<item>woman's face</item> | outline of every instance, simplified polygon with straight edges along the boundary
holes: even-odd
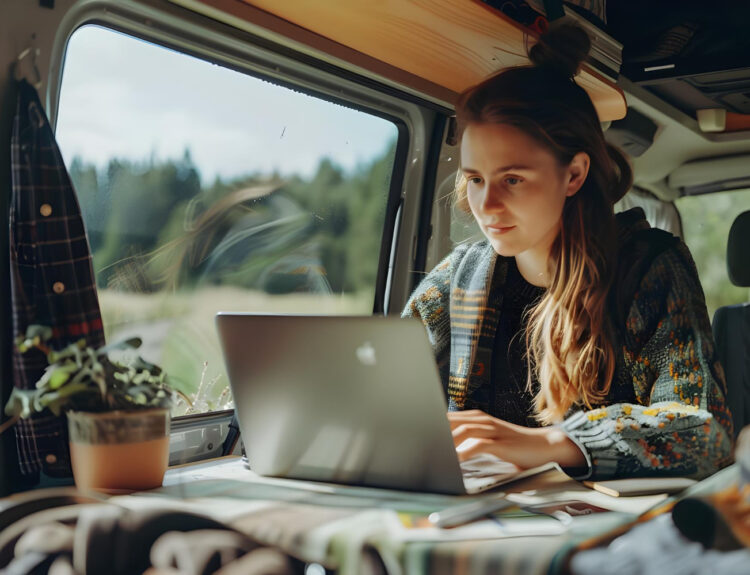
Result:
[[[480,227],[497,253],[507,257],[514,257],[529,251],[538,257],[546,258],[559,229],[565,199],[577,191],[584,180],[577,182],[575,159],[570,166],[561,165],[558,159],[519,129],[509,125],[472,123],[464,131],[461,144],[461,163],[462,171],[467,180],[467,197],[470,208]]]

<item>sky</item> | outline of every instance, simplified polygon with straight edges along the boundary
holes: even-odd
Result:
[[[348,171],[380,156],[397,137],[396,127],[389,121],[303,94],[97,26],[87,26],[76,31],[70,40],[65,59],[56,133],[58,142],[67,165],[77,156],[102,168],[113,157],[134,160],[181,158],[187,146],[205,184],[219,176],[225,180],[253,172],[312,175],[320,160],[326,156]]]

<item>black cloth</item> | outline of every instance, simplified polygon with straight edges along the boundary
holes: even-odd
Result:
[[[13,338],[24,335],[28,326],[35,323],[53,328],[53,339],[49,343],[53,349],[60,349],[69,343],[83,339],[92,347],[104,345],[104,336],[89,245],[75,192],[36,90],[25,80],[19,83],[16,115],[14,119],[11,146],[12,187],[9,220],[10,271]],[[17,422],[15,426],[21,474],[34,475],[41,471],[56,477],[71,475],[65,419],[47,413]],[[13,384],[20,389],[33,389],[47,364],[44,354],[35,350],[24,355],[13,349]]]
[[[490,375],[492,383],[491,402],[491,415],[515,424],[531,427],[540,426],[534,416],[533,400],[534,386],[538,387],[538,382],[532,382],[532,391],[527,387],[528,360],[526,349],[526,314],[538,303],[545,292],[544,288],[532,285],[524,279],[517,267],[514,258],[509,258],[507,272],[506,287],[495,337],[493,356]]]

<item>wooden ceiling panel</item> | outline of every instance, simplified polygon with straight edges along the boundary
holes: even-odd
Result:
[[[457,94],[501,68],[528,63],[525,45],[535,40],[525,28],[477,0],[203,0],[202,2],[249,19],[259,14],[257,9],[274,18],[292,25],[285,30],[279,21],[268,20],[263,26],[271,26],[283,34],[295,34],[294,39],[390,78],[433,96],[452,102]],[[626,110],[624,95],[618,87],[585,66],[576,81],[590,94],[602,121],[624,118]],[[294,33],[296,28],[311,32],[306,38]],[[244,4],[248,10],[244,16],[237,4]],[[316,41],[316,36],[327,42]]]

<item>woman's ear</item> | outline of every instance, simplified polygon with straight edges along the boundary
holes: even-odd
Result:
[[[578,152],[573,158],[566,170],[567,176],[566,197],[574,196],[580,189],[586,180],[589,170],[590,164],[590,156],[584,152]]]

